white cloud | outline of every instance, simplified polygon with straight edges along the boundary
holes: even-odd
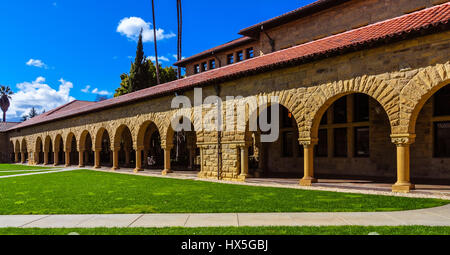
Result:
[[[106,96],[108,95],[112,95],[112,93],[105,90],[99,90],[98,88],[94,88],[91,92],[90,90],[91,86],[90,85],[86,85],[86,87],[80,91],[84,92],[82,93],[90,93],[100,95]]]
[[[158,61],[164,62],[168,62],[170,61],[167,57],[163,56],[159,56],[158,59]],[[156,57],[154,56],[150,56],[146,58],[150,60],[153,62],[157,61],[156,60]]]
[[[105,95],[109,95],[113,94],[105,90],[98,90],[98,88],[94,88],[96,89],[93,89],[91,93],[94,94],[102,95],[107,96]]]
[[[11,106],[7,113],[8,118],[18,119],[29,112],[32,107],[35,107],[40,114],[44,110],[48,111],[55,108],[72,101],[76,99],[70,95],[70,91],[73,87],[73,83],[60,78],[59,82],[60,82],[58,90],[54,89],[47,84],[45,84],[46,79],[43,77],[38,77],[35,81],[16,84],[18,91],[12,95]]]
[[[120,21],[116,31],[125,36],[129,39],[134,41],[138,40],[141,29],[143,29],[143,42],[153,42],[154,40],[153,30],[151,28],[152,24],[149,22],[145,22],[142,18],[136,17],[127,17],[129,18],[124,18]],[[158,28],[156,31],[156,37],[158,41],[160,40],[167,39],[175,37],[175,34],[171,32],[169,33],[165,33],[164,29]]]
[[[89,90],[91,86],[89,85],[87,85],[84,89],[80,90],[84,93],[89,93]]]
[[[47,69],[47,65],[41,60],[37,59],[31,59],[25,64],[28,66],[32,66],[40,68],[44,68]]]

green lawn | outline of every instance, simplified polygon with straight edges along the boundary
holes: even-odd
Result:
[[[225,227],[203,228],[113,228],[69,229],[43,229],[33,228],[29,229],[11,228],[0,229],[0,235],[66,235],[70,233],[77,233],[81,235],[366,235],[375,232],[381,235],[450,235],[450,227],[405,226],[397,227],[374,227],[352,226],[342,226],[336,227],[331,227]]]
[[[244,212],[309,212],[392,211],[425,208],[446,205],[449,201],[441,200],[355,194],[266,187],[260,187],[215,183],[199,181],[137,176],[84,170],[0,179],[0,214],[4,215],[19,214],[64,214],[151,213],[221,213]]]
[[[0,164],[0,171],[3,170],[32,170],[47,169],[51,169],[54,167],[47,166],[43,167],[33,166],[23,165],[5,164]]]

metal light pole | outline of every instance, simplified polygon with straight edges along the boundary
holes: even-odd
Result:
[[[157,46],[156,26],[155,19],[155,13],[154,0],[152,0],[152,5],[153,23],[154,40],[155,50],[155,55],[156,69],[156,73],[157,83],[159,86],[160,82],[159,65],[158,59]]]
[[[177,61],[180,61],[182,58],[182,7],[181,0],[177,0],[177,11],[178,29],[178,37],[177,56]],[[178,79],[181,79],[181,67],[178,67]]]

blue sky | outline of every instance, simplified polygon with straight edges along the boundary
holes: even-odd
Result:
[[[16,94],[13,98],[7,117],[9,121],[17,120],[33,106],[37,107],[40,111],[44,109],[48,110],[75,99],[94,101],[98,93],[111,96],[120,83],[120,74],[129,71],[130,63],[134,58],[136,49],[135,34],[137,27],[142,26],[152,29],[151,18],[151,0],[109,0],[16,0],[0,2],[0,21],[1,27],[0,54],[0,84],[10,86]],[[265,0],[255,0],[239,1],[183,0],[183,56],[189,56],[239,37],[239,30],[313,2],[313,0],[285,0],[281,1]],[[156,0],[156,26],[159,30],[158,49],[163,65],[171,65],[175,62],[177,25],[175,0]],[[152,36],[148,36],[144,49],[146,56],[154,56]]]

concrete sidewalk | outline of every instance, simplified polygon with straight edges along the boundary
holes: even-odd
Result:
[[[414,225],[437,226],[450,226],[450,204],[442,207],[409,211],[395,212],[339,213],[241,213],[219,214],[159,214],[105,215],[10,215],[0,216],[0,228],[10,227],[29,228],[86,228],[105,227],[109,228],[118,227],[198,227],[247,226],[339,226],[350,225],[373,226],[397,226]]]

